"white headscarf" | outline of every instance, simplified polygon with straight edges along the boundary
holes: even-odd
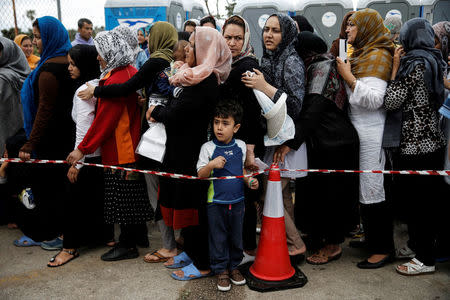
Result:
[[[135,61],[140,51],[144,51],[139,47],[139,43],[138,41],[136,32],[135,32],[128,26],[124,24],[121,24],[113,29],[112,32],[114,32],[122,36],[128,44],[135,54],[134,61]]]

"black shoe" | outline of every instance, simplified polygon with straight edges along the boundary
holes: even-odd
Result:
[[[369,263],[367,259],[358,263],[357,262],[357,267],[361,269],[375,269],[380,268],[393,261],[393,257],[392,255],[388,255],[388,256],[376,263]]]
[[[117,246],[115,246],[107,252],[100,257],[104,261],[115,261],[127,259],[131,259],[139,257],[138,249],[134,248],[128,248]]]

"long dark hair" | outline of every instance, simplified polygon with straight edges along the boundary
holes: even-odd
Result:
[[[80,83],[80,85],[88,81],[99,77],[101,73],[99,63],[97,59],[98,54],[95,46],[80,44],[71,48],[68,53],[74,62],[76,67],[80,70],[80,77],[75,80]]]

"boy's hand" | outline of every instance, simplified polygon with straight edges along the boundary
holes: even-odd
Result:
[[[71,183],[75,183],[77,180],[77,175],[78,177],[79,170],[73,166],[71,166],[68,171],[67,176],[69,180]]]
[[[227,162],[225,158],[223,156],[219,156],[214,159],[215,160],[210,161],[211,166],[215,169],[222,169],[226,163]]]
[[[250,176],[248,183],[249,188],[253,190],[254,190],[258,189],[259,185],[258,179],[251,177]]]

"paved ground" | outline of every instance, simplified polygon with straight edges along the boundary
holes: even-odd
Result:
[[[183,282],[172,280],[169,271],[160,264],[149,264],[142,261],[144,253],[160,246],[159,233],[152,227],[151,249],[140,249],[141,257],[138,259],[109,263],[100,260],[100,256],[107,248],[81,249],[81,256],[72,262],[60,268],[51,269],[46,266],[48,259],[55,253],[43,250],[39,247],[21,248],[13,246],[12,241],[20,236],[19,230],[10,230],[0,225],[0,299],[259,299],[417,299],[450,299],[450,263],[439,264],[436,274],[416,277],[406,277],[398,275],[394,270],[395,263],[378,270],[359,270],[354,264],[366,256],[363,252],[344,246],[344,254],[340,260],[324,266],[301,265],[301,269],[308,277],[309,281],[304,288],[263,294],[249,290],[246,286],[242,287],[233,287],[230,293],[217,292],[213,278]]]

